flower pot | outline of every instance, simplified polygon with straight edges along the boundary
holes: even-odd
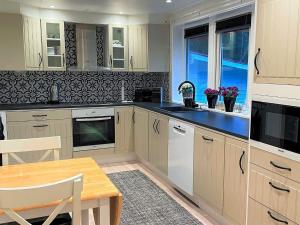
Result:
[[[224,103],[226,112],[233,112],[234,107],[236,100],[236,98],[234,97],[224,97]]]
[[[218,98],[218,95],[207,95],[208,107],[211,108],[215,108]]]

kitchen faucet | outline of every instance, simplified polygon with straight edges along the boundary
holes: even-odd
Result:
[[[184,103],[186,107],[195,108],[199,105],[195,103],[195,94],[196,90],[195,86],[192,82],[188,81],[185,81],[181,83],[178,88],[178,91],[180,91],[183,85],[186,84],[190,84],[192,86],[193,92],[193,98],[191,99],[184,99]]]

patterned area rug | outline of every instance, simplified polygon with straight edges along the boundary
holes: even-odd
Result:
[[[185,209],[181,206],[165,192],[161,189],[145,175],[136,169],[135,171],[130,171],[115,173],[108,175],[113,182],[123,194],[123,206],[121,220],[121,225],[204,225],[195,218]]]

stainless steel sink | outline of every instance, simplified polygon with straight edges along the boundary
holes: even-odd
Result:
[[[171,112],[197,112],[201,111],[200,112],[204,110],[191,108],[180,106],[172,106],[170,107],[160,107],[160,109]]]

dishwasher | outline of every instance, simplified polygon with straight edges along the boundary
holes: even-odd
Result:
[[[169,122],[169,128],[168,161],[168,177],[172,183],[173,183],[178,187],[188,194],[193,195],[193,166],[194,144],[194,127],[185,123],[175,120],[171,119]]]

